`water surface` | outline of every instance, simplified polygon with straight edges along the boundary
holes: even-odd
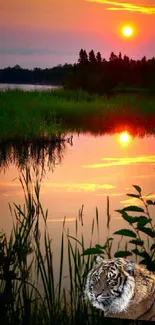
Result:
[[[99,136],[95,137],[89,134],[73,135],[72,143],[66,141],[60,148],[48,147],[47,145],[41,149],[32,146],[26,151],[26,147],[16,146],[14,150],[11,148],[6,152],[3,150],[0,157],[1,168],[0,179],[0,184],[1,228],[7,230],[12,221],[8,207],[8,202],[14,202],[22,204],[23,200],[23,193],[18,178],[20,173],[20,169],[27,165],[38,165],[40,170],[44,170],[44,175],[41,187],[41,201],[43,205],[48,211],[48,220],[51,236],[58,242],[58,236],[65,216],[67,224],[73,231],[75,221],[78,216],[79,209],[84,205],[84,221],[87,240],[92,219],[95,215],[95,210],[98,206],[101,225],[101,237],[105,238],[106,234],[106,204],[107,196],[110,196],[110,211],[112,220],[111,225],[111,233],[121,227],[124,223],[118,214],[115,210],[123,207],[128,204],[132,204],[136,203],[135,199],[128,198],[125,194],[133,192],[132,184],[137,184],[143,188],[145,196],[151,192],[151,198],[155,198],[155,184],[154,180],[155,172],[155,161],[154,136],[140,138],[138,137],[130,138],[129,142],[125,144],[120,139],[120,134]],[[2,158],[5,154],[5,159]]]
[[[81,237],[81,231],[84,235],[85,248],[89,247],[91,235],[92,221],[96,214],[96,207],[98,208],[99,216],[99,239],[96,229],[94,230],[93,243],[97,243],[104,244],[107,238],[107,195],[110,199],[110,211],[111,219],[109,236],[113,236],[114,231],[124,228],[128,228],[128,225],[115,210],[120,209],[127,205],[133,205],[137,204],[136,199],[126,196],[126,193],[136,193],[131,185],[136,184],[142,187],[144,195],[150,194],[149,198],[155,200],[155,148],[154,144],[155,140],[154,136],[134,137],[130,136],[127,140],[125,135],[117,133],[112,135],[96,136],[89,134],[74,134],[72,139],[69,134],[65,141],[51,144],[47,141],[39,143],[27,143],[1,144],[0,151],[0,227],[8,234],[12,226],[13,218],[10,213],[8,203],[11,203],[12,207],[14,202],[23,206],[24,200],[23,190],[19,181],[19,177],[26,166],[30,166],[32,173],[32,179],[35,179],[33,169],[38,171],[42,177],[40,199],[44,210],[48,209],[48,227],[50,236],[52,239],[52,247],[54,254],[54,264],[56,273],[56,282],[57,284],[60,259],[61,234],[64,216],[66,220],[65,227],[69,229],[70,235],[75,236],[75,221],[78,220],[79,240]],[[64,261],[64,276],[68,275],[68,270],[67,257],[65,252]],[[113,253],[117,250],[117,244],[121,236],[115,236],[114,244],[112,249]],[[84,205],[83,212],[83,227],[79,219],[79,211]],[[40,229],[43,236],[44,223],[40,219]],[[121,248],[124,249],[125,242],[122,242]],[[67,278],[65,286],[68,287]],[[152,214],[154,224],[154,214]]]
[[[0,90],[13,90],[17,89],[27,91],[31,91],[36,90],[36,91],[38,90],[45,91],[53,89],[57,89],[61,87],[60,86],[50,85],[43,85],[27,84],[14,84],[0,83]]]

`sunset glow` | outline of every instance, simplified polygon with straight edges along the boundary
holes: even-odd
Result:
[[[95,52],[99,51],[108,60],[111,52],[117,54],[120,52],[134,59],[139,59],[144,56],[152,58],[155,52],[155,32],[154,23],[155,7],[154,0],[125,0],[121,1],[109,0],[50,0],[32,1],[9,0],[5,1],[1,1],[0,8],[1,15],[0,24],[0,68],[11,66],[19,65],[24,68],[28,68],[33,69],[34,67],[49,68],[62,64],[69,63],[73,64],[77,62],[79,52],[81,48],[87,49],[88,53],[92,48]],[[123,27],[128,26],[133,30],[132,36],[129,30],[126,31],[126,37],[122,32]]]
[[[130,26],[124,26],[122,30],[122,34],[126,37],[128,38],[132,36],[133,34],[133,28]]]
[[[126,132],[121,133],[120,138],[120,142],[123,144],[129,144],[129,143],[131,139],[131,137],[129,133],[125,131]]]

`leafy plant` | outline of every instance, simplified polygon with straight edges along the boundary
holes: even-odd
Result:
[[[89,247],[86,249],[83,233],[79,237],[79,221],[83,227],[83,205],[79,212],[79,219],[75,223],[75,236],[72,236],[66,227],[65,218],[63,224],[61,242],[60,260],[58,274],[59,282],[56,284],[54,271],[52,242],[48,232],[47,221],[48,212],[43,210],[40,200],[40,191],[42,176],[39,172],[39,170],[36,166],[32,171],[28,168],[20,173],[20,181],[23,191],[25,199],[25,206],[22,208],[16,204],[10,208],[11,213],[14,217],[14,224],[9,238],[2,232],[0,236],[0,325],[37,325],[39,319],[39,325],[75,325],[80,323],[98,325],[103,323],[103,313],[99,310],[95,309],[85,302],[84,291],[86,278],[89,271],[93,266],[95,261],[95,255],[100,254],[108,258],[112,258],[112,244],[115,239],[109,236],[110,224],[111,218],[109,208],[109,198],[107,198],[107,237],[103,245],[98,243],[93,247],[92,243],[95,229],[99,239],[99,219],[98,210],[96,207],[96,215],[92,222]],[[136,195],[139,200],[143,203],[144,208],[136,206],[130,206],[118,211],[128,223],[132,229],[122,229],[115,234],[124,237],[130,237],[129,244],[136,248],[129,250],[126,243],[124,252],[118,249],[114,256],[119,256],[126,257],[132,255],[140,258],[141,262],[145,264],[149,269],[153,269],[154,265],[154,253],[155,249],[154,234],[154,228],[148,207],[155,205],[153,201],[144,198],[141,193],[141,189],[137,186],[134,186],[138,194],[128,194],[131,196]],[[65,262],[68,264],[69,289],[67,291],[63,286],[63,277],[64,255],[65,248],[67,248],[68,258]],[[104,318],[104,324],[127,324],[127,322],[122,320],[114,320]],[[40,222],[41,218],[44,223],[44,231],[42,235],[40,232]],[[147,245],[144,237],[148,238]],[[136,216],[138,212],[141,216]]]
[[[150,210],[150,206],[155,207],[155,201],[149,200],[148,197],[149,196],[143,197],[141,188],[137,185],[133,185],[133,186],[137,193],[132,193],[126,194],[129,196],[138,200],[139,200],[140,206],[136,205],[131,205],[124,208],[120,210],[116,210],[128,224],[129,228],[117,230],[113,235],[117,235],[121,236],[121,238],[117,248],[117,250],[114,254],[114,257],[122,257],[135,256],[136,261],[139,261],[139,263],[145,265],[150,271],[155,271],[155,226],[151,217]],[[85,250],[83,254],[87,255],[90,254],[96,255],[101,253],[105,258],[111,256],[112,242],[114,238],[108,238],[106,242],[103,246],[97,245]],[[131,238],[125,246],[125,250],[119,249],[123,237],[127,237]],[[107,244],[111,242],[110,251],[107,251]],[[107,214],[107,220],[109,220],[109,212]],[[109,230],[109,221],[107,223],[108,225],[107,230]]]
[[[127,221],[132,230],[126,229],[122,229],[113,233],[117,235],[127,236],[133,238],[135,238],[131,240],[128,242],[136,247],[130,250],[130,255],[134,254],[138,257],[141,257],[140,264],[144,264],[150,271],[155,271],[155,226],[151,217],[150,212],[150,206],[154,206],[155,202],[147,199],[147,195],[145,198],[142,194],[141,188],[137,185],[133,185],[137,193],[137,194],[132,193],[126,194],[130,197],[136,198],[140,203],[144,207],[134,206],[128,206],[120,210],[115,210],[121,214],[122,218]],[[122,252],[117,252],[114,256],[122,256]],[[136,213],[140,213],[139,217]],[[133,215],[129,215],[130,212]],[[124,251],[124,255],[126,254]]]

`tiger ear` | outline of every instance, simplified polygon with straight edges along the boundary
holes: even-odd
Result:
[[[99,254],[96,258],[96,262],[97,264],[101,264],[104,260]]]
[[[129,261],[126,266],[126,271],[127,271],[129,275],[134,276],[135,274],[135,263],[131,261]]]

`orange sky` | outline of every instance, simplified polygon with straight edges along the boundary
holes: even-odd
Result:
[[[128,54],[133,57],[141,57],[145,55],[148,57],[153,57],[155,52],[155,30],[154,26],[155,20],[155,6],[153,6],[153,0],[112,1],[104,0],[33,0],[1,0],[0,5],[0,68],[5,66],[19,64],[24,67],[28,67],[32,68],[36,66],[45,67],[49,67],[67,62],[73,63],[77,61],[78,54],[80,49],[84,48],[89,52],[92,48],[96,51],[100,50],[104,57],[108,58],[111,51],[117,53],[121,50],[123,54]],[[136,31],[135,35],[132,39],[128,40],[123,39],[120,35],[120,28],[125,23],[134,25]]]

